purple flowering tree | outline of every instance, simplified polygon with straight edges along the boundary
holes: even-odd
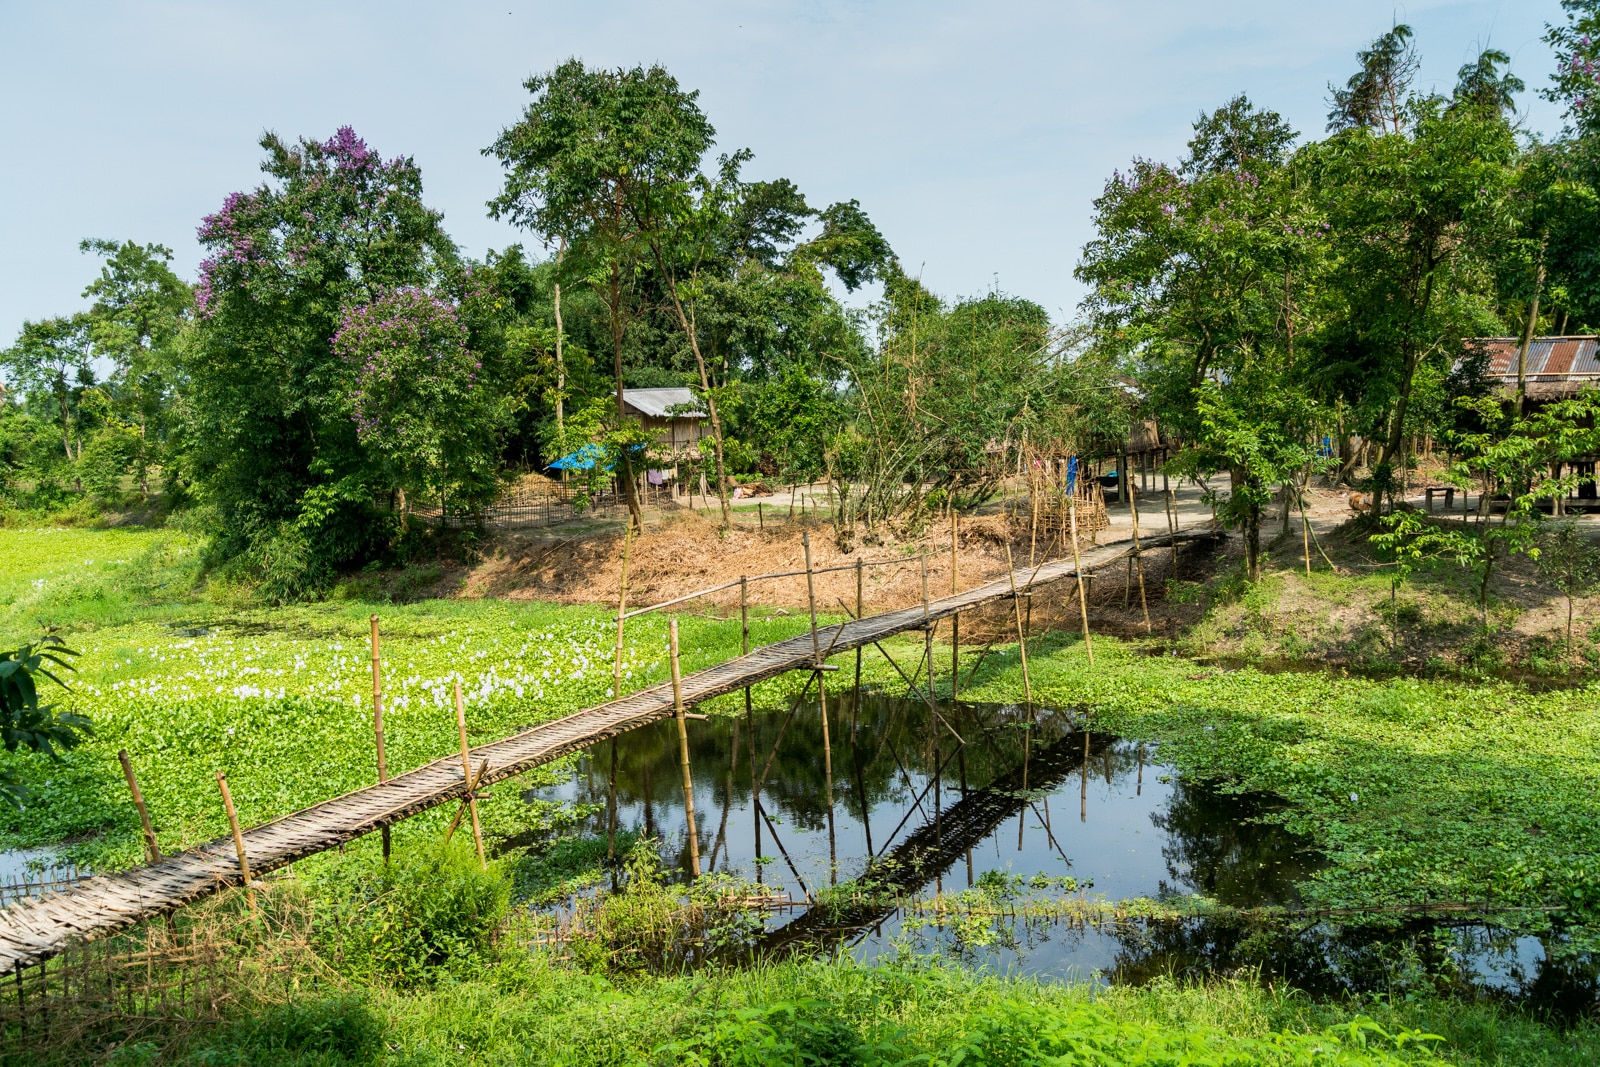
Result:
[[[462,475],[470,475],[491,464],[494,457],[473,446],[488,436],[478,432],[480,362],[468,348],[466,331],[453,304],[416,286],[382,291],[373,302],[348,309],[331,343],[352,376],[347,396],[358,439],[399,494],[399,510],[404,514],[406,489],[424,489],[445,502]]]
[[[221,511],[221,551],[251,560],[281,600],[312,593],[341,567],[361,563],[385,549],[394,528],[389,502],[419,468],[398,463],[399,449],[418,432],[409,422],[409,398],[384,392],[380,380],[361,381],[334,342],[336,333],[365,330],[357,308],[380,317],[409,291],[425,302],[407,310],[405,351],[451,352],[441,388],[458,389],[461,357],[443,318],[436,320],[424,293],[444,290],[461,270],[455,247],[440,225],[441,216],[423,203],[421,172],[409,157],[384,158],[346,126],[325,140],[263,138],[265,182],[252,190],[233,193],[198,228],[205,254],[195,292],[196,342],[188,356],[194,469],[203,492]],[[421,466],[434,471],[448,452],[435,435]],[[385,360],[374,341],[362,351],[381,376]],[[405,388],[434,389],[425,382],[405,382]],[[354,333],[345,344],[361,348]]]

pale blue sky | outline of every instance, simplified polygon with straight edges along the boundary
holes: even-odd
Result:
[[[1082,291],[1070,274],[1089,231],[1090,203],[1109,173],[1136,155],[1172,159],[1182,151],[1193,116],[1240,91],[1282,112],[1304,136],[1322,132],[1327,82],[1349,77],[1357,50],[1397,19],[1415,27],[1423,61],[1420,85],[1445,91],[1486,43],[1505,50],[1530,88],[1521,102],[1531,128],[1555,134],[1560,116],[1531,91],[1546,84],[1553,58],[1538,37],[1561,14],[1557,0],[1456,0],[1301,4],[1252,0],[1026,3],[903,2],[498,3],[160,2],[114,4],[0,1],[0,138],[7,148],[0,174],[0,345],[8,344],[23,320],[74,311],[95,264],[75,248],[85,236],[165,242],[188,277],[199,259],[194,226],[232,190],[257,185],[260,131],[323,137],[348,122],[383,155],[413,154],[423,170],[427,202],[445,212],[447,229],[469,255],[531,238],[487,219],[482,204],[498,189],[499,168],[478,151],[521,112],[524,78],[575,54],[593,65],[660,61],[700,97],[725,149],[752,148],[751,177],[790,176],[816,205],[857,197],[911,269],[946,296],[979,292],[994,285],[1041,302],[1058,320],[1069,317]]]

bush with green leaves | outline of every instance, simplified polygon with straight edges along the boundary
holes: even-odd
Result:
[[[498,864],[482,868],[469,838],[462,835],[443,848],[401,849],[390,863],[354,857],[322,867],[312,877],[319,904],[318,948],[344,972],[361,980],[381,980],[405,987],[430,982],[440,973],[481,958],[489,949],[491,935],[506,913],[512,884]]]
[[[94,731],[88,719],[39,700],[39,679],[46,679],[66,688],[51,668],[72,670],[71,662],[61,657],[78,655],[53,633],[0,655],[0,738],[7,752],[16,752],[20,746],[59,760],[58,750],[69,750]],[[21,810],[29,794],[14,770],[0,768],[0,799]]]

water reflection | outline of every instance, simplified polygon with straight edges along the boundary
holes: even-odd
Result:
[[[1237,910],[1300,903],[1297,888],[1324,862],[1307,842],[1272,820],[1273,798],[1231,792],[1180,779],[1154,746],[1084,730],[1070,711],[1004,705],[941,704],[934,715],[925,702],[848,693],[828,696],[828,743],[819,702],[690,724],[689,745],[702,868],[752,878],[796,901],[797,909],[775,913],[761,951],[835,950],[867,958],[899,951],[938,952],[1005,970],[1051,976],[1098,974],[1111,981],[1138,982],[1169,973],[1195,977],[1259,970],[1318,993],[1392,989],[1409,974],[1436,974],[1455,966],[1463,981],[1552,1008],[1595,1001],[1591,969],[1556,967],[1538,942],[1483,930],[1400,923],[1384,929],[1201,920],[1094,923],[1016,914],[1015,888],[1029,878],[1059,903],[1199,897]],[[680,878],[689,865],[676,728],[669,720],[619,737],[614,762],[617,827],[658,836]],[[590,834],[606,835],[613,752],[607,742],[583,755],[568,782],[529,795],[581,804]],[[991,911],[1014,914],[957,920],[901,908],[905,895],[998,894]],[[840,883],[873,888],[866,895],[842,896],[829,890]]]

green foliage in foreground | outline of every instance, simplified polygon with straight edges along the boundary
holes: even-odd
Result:
[[[1361,1005],[1323,1005],[1245,980],[1194,986],[1163,980],[1138,989],[1036,983],[910,963],[792,962],[740,970],[619,982],[570,971],[542,956],[507,955],[490,963],[473,979],[404,992],[383,988],[329,997],[310,993],[218,1030],[163,1047],[150,1040],[121,1048],[112,1063],[328,1065],[361,1064],[667,1064],[1014,1065],[1362,1065],[1417,1063],[1579,1065],[1600,1053],[1600,1040],[1588,1025],[1565,1034],[1486,1005],[1373,1002]]]

